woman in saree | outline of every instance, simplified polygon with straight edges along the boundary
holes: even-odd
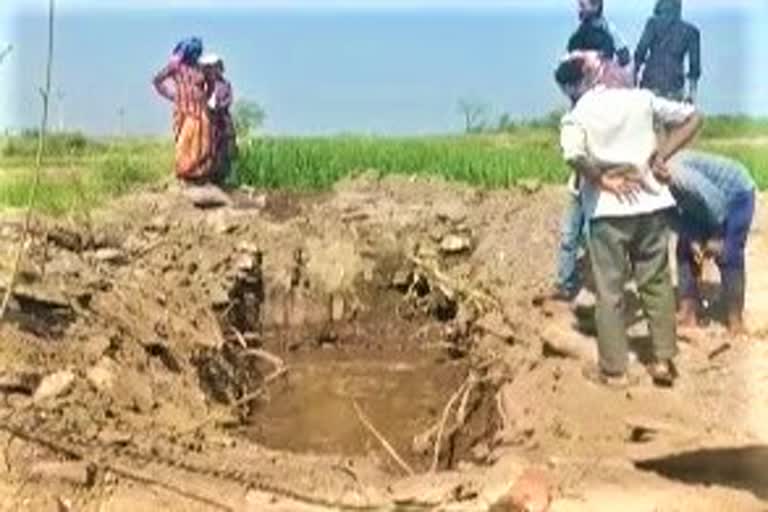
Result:
[[[212,142],[212,129],[207,104],[212,91],[212,87],[198,63],[202,50],[202,41],[197,38],[191,38],[178,43],[169,62],[154,78],[153,85],[158,94],[174,103],[173,126],[175,145],[175,172],[177,177],[189,183],[203,183],[209,179],[214,160],[214,150]]]

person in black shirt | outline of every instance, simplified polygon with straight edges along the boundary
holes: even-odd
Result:
[[[582,24],[569,40],[567,48],[569,52],[591,50],[598,52],[603,63],[603,68],[601,74],[601,83],[609,87],[633,87],[634,85],[631,69],[625,68],[622,64],[615,45],[615,39],[607,29],[600,25],[588,24]]]
[[[630,63],[631,57],[630,51],[617,29],[604,17],[604,9],[603,0],[578,0],[578,13],[580,24],[578,28],[569,41],[569,47],[571,41],[574,37],[578,37],[579,32],[591,28],[596,28],[605,30],[610,36],[611,40],[611,44],[615,53],[615,57],[620,66],[625,66]]]
[[[658,0],[654,9],[654,14],[647,22],[635,52],[635,81],[642,72],[639,83],[640,87],[649,89],[660,96],[675,100],[695,101],[698,82],[701,75],[700,54],[700,32],[696,27],[682,19],[682,0]],[[688,91],[685,87],[686,77],[684,71],[684,62],[687,55],[688,61]]]

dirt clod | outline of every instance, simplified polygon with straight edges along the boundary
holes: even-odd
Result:
[[[46,462],[39,462],[35,464],[30,468],[29,473],[32,478],[59,480],[72,485],[87,487],[92,486],[95,482],[96,472],[95,468],[86,462],[80,461],[70,461],[64,462],[52,461]]]
[[[471,247],[471,241],[466,237],[451,234],[442,238],[440,245],[440,250],[446,254],[456,254],[468,251]]]
[[[33,397],[34,402],[40,402],[58,397],[64,395],[70,391],[74,385],[76,376],[72,371],[64,370],[44,377],[35,391]]]
[[[491,507],[491,512],[549,512],[552,499],[552,490],[549,476],[543,470],[535,468],[528,468],[523,473],[516,481],[507,494],[498,502]]]

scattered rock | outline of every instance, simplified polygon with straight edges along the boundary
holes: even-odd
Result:
[[[549,512],[552,500],[552,487],[548,476],[542,469],[530,468],[525,470],[512,487],[507,494],[491,507],[489,512]]]
[[[344,319],[345,309],[345,301],[343,297],[337,294],[332,294],[331,299],[331,320],[335,322],[339,322]]]
[[[72,308],[67,297],[60,291],[49,286],[43,286],[42,283],[38,286],[28,286],[21,284],[17,285],[13,290],[15,298],[21,302],[27,303],[32,307],[38,307],[42,309],[57,309],[68,310]]]
[[[72,501],[67,498],[57,497],[56,501],[57,505],[57,512],[71,512],[73,509]]]
[[[425,260],[436,259],[439,255],[438,251],[424,244],[417,246],[416,255],[420,258]]]
[[[41,382],[34,394],[33,399],[36,403],[50,398],[54,398],[67,394],[72,388],[75,381],[75,375],[71,371],[65,370],[46,376]]]
[[[94,485],[96,474],[96,468],[84,461],[68,461],[64,462],[54,461],[38,462],[32,466],[30,470],[30,477],[45,480],[57,480],[74,485],[88,487]]]
[[[94,259],[102,262],[114,264],[122,264],[127,262],[127,259],[125,255],[122,250],[115,248],[102,248],[95,251],[94,255]]]
[[[104,357],[99,360],[97,364],[91,368],[86,373],[86,378],[91,385],[99,392],[106,393],[112,389],[115,379],[116,365],[113,360],[107,357]]]
[[[46,266],[46,274],[62,274],[70,276],[78,276],[84,273],[87,269],[86,265],[79,256],[70,252],[59,252]]]
[[[585,288],[582,288],[576,296],[573,301],[573,305],[574,309],[593,310],[596,306],[596,296],[591,292]]]
[[[664,434],[668,436],[690,436],[695,437],[695,432],[688,429],[683,426],[667,422],[650,417],[633,416],[625,419],[625,423],[629,429],[628,441],[635,443],[642,443],[650,441],[660,434]]]
[[[542,329],[541,335],[543,339],[544,355],[571,358],[587,362],[592,362],[597,361],[597,346],[594,340],[574,330],[554,324],[550,324]]]
[[[259,248],[256,244],[246,241],[242,241],[237,245],[237,250],[247,254],[256,254],[261,252]]]
[[[253,270],[256,266],[256,258],[250,254],[241,254],[236,260],[234,266],[236,270],[243,271],[248,271]]]
[[[471,247],[471,242],[467,237],[451,234],[444,237],[443,238],[440,244],[440,251],[447,254],[456,254],[468,251]]]
[[[450,223],[458,224],[467,219],[466,210],[464,204],[459,201],[449,202],[441,202],[436,205],[436,215],[438,220],[452,222]]]
[[[57,246],[73,252],[79,252],[83,249],[84,245],[83,239],[80,233],[60,226],[56,226],[47,233],[47,241],[52,243]]]
[[[405,292],[411,284],[413,279],[413,272],[409,269],[401,269],[396,271],[392,279],[392,286],[400,291]]]
[[[120,446],[128,445],[133,439],[133,435],[130,433],[113,430],[108,428],[101,431],[97,436],[99,441],[105,445]]]
[[[147,378],[135,370],[129,369],[124,369],[118,373],[110,394],[117,405],[141,413],[148,413],[154,406],[155,402],[152,388]]]
[[[542,183],[540,180],[533,178],[523,179],[517,181],[516,185],[524,192],[528,194],[533,194],[539,191],[542,187]]]
[[[168,219],[164,216],[160,215],[152,219],[149,224],[145,228],[145,230],[158,233],[163,234],[167,233],[170,227]]]
[[[101,230],[92,234],[88,247],[96,249],[111,247],[119,247],[123,244],[118,236],[119,231],[109,230]]]
[[[261,193],[263,194],[258,194],[252,197],[252,206],[259,209],[263,209],[267,207],[268,203],[268,197],[266,193]]]
[[[9,394],[15,393],[20,394],[31,395],[41,382],[41,377],[39,374],[30,372],[4,372],[0,374],[0,393]]]
[[[369,212],[363,211],[352,211],[342,215],[340,219],[342,222],[346,222],[361,221],[369,219],[371,215]]]
[[[211,185],[203,185],[201,186],[189,186],[183,190],[183,195],[193,203],[197,208],[213,208],[226,206],[231,204],[231,200],[227,194],[218,187]]]
[[[486,462],[490,455],[491,451],[487,442],[480,442],[472,448],[471,454],[473,458],[476,462],[481,463]]]
[[[210,298],[211,304],[214,309],[219,310],[226,308],[229,304],[230,300],[228,292],[223,286],[216,286],[210,293]]]

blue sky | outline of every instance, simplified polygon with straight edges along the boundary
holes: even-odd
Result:
[[[212,49],[225,56],[236,93],[263,103],[268,113],[267,131],[278,133],[324,133],[353,132],[397,134],[451,132],[462,128],[455,106],[459,98],[475,98],[491,105],[495,112],[508,111],[518,118],[542,115],[564,103],[551,80],[551,69],[575,23],[574,0],[252,0],[97,0],[56,0],[61,15],[57,23],[57,53],[52,123],[92,133],[115,133],[119,108],[125,110],[125,129],[131,133],[167,133],[169,108],[154,95],[147,84],[177,38],[193,33],[201,35]],[[704,70],[701,99],[704,110],[768,115],[767,74],[768,50],[768,2],[757,0],[686,0],[686,16],[702,28],[704,40]],[[35,91],[43,78],[46,0],[0,0],[0,46],[11,41],[17,49],[0,67],[0,128],[30,126],[39,116],[39,99]],[[607,3],[606,11],[629,41],[635,42],[654,0],[614,0]]]

